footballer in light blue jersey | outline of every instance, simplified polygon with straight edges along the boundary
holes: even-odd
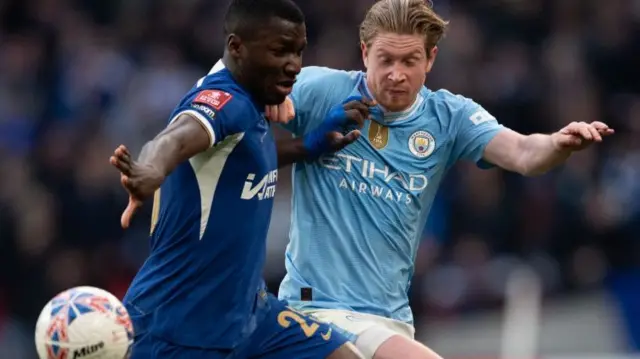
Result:
[[[294,166],[292,219],[289,244],[286,251],[286,276],[281,284],[279,296],[298,308],[318,308],[341,309],[372,314],[411,323],[413,319],[408,299],[408,291],[414,268],[414,262],[422,231],[436,192],[444,175],[459,160],[469,160],[482,164],[482,156],[486,145],[503,127],[486,111],[472,100],[443,90],[431,91],[425,87],[420,92],[414,104],[401,113],[385,113],[380,109],[372,111],[372,120],[366,123],[359,140],[335,154],[324,155],[314,162],[298,162]],[[291,96],[296,112],[296,118],[285,126],[298,137],[316,127],[331,107],[349,97],[361,95],[370,97],[364,72],[355,71],[349,72],[320,67],[307,67],[302,70]]]
[[[352,144],[334,154],[321,156],[315,160],[296,162],[293,172],[293,210],[289,243],[286,253],[286,276],[281,284],[279,296],[299,308],[346,331],[366,358],[383,359],[396,358],[399,352],[404,357],[431,359],[440,358],[434,352],[414,340],[413,317],[407,297],[420,236],[436,192],[445,174],[459,160],[475,161],[481,168],[490,163],[524,175],[542,174],[566,160],[573,153],[614,132],[603,122],[573,122],[556,133],[523,135],[500,125],[494,117],[472,100],[443,90],[432,91],[423,86],[438,54],[437,45],[447,25],[424,0],[379,0],[369,9],[360,27],[361,50],[366,72],[349,72],[317,67],[303,68],[290,98],[295,108],[295,119],[286,126],[296,136],[308,136],[310,130],[323,123],[333,107],[354,96],[373,98],[380,106],[369,109],[372,119],[365,122],[361,136]],[[278,106],[270,114],[287,113],[286,107]]]

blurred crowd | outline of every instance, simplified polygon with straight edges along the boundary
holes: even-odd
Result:
[[[420,250],[412,294],[418,320],[431,316],[454,316],[500,304],[510,270],[525,263],[539,272],[548,296],[605,288],[624,293],[640,264],[640,61],[640,0],[433,0],[436,10],[452,23],[426,85],[434,89],[445,88],[475,99],[507,126],[524,133],[549,133],[573,121],[604,121],[617,131],[614,137],[571,158],[566,166],[539,178],[524,178],[498,170],[480,171],[472,165],[459,165],[447,177],[431,214]],[[32,332],[38,313],[47,300],[58,291],[83,283],[102,287],[121,297],[147,252],[149,205],[126,233],[119,228],[119,216],[127,201],[115,170],[108,165],[108,156],[122,142],[135,152],[165,125],[169,112],[185,92],[207,72],[223,51],[221,22],[226,0],[0,0],[0,254],[0,358],[31,358]],[[304,57],[305,64],[352,69],[362,68],[358,44],[358,24],[373,0],[299,1],[306,14],[310,46]],[[271,290],[276,290],[284,265],[271,260],[268,277]],[[283,251],[287,230],[280,230],[271,241],[274,251]],[[273,227],[286,229],[289,213],[275,212]],[[287,201],[290,187],[286,180],[279,184],[279,198]]]

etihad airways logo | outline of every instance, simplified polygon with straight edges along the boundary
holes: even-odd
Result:
[[[338,188],[349,190],[358,193],[366,194],[376,197],[397,202],[409,204],[413,201],[413,197],[419,195],[428,185],[428,180],[426,176],[422,174],[414,174],[396,171],[386,165],[382,165],[370,160],[342,153],[320,157],[320,162],[323,167],[331,170],[344,172],[352,176],[346,176],[339,181]]]

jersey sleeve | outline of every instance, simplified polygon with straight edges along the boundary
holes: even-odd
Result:
[[[244,118],[243,112],[240,99],[235,98],[233,94],[221,89],[199,88],[192,91],[183,99],[171,118],[170,123],[174,121],[180,116],[184,114],[189,115],[200,123],[209,135],[211,147],[229,135],[238,132]]]
[[[324,119],[331,107],[339,103],[347,97],[340,99],[340,96],[346,96],[349,91],[349,79],[354,78],[356,73],[322,67],[311,66],[303,68],[297,79],[296,83],[290,96],[294,106],[296,115],[294,119],[281,126],[296,136],[302,136],[319,125]]]
[[[453,149],[453,158],[456,160],[467,160],[475,162],[480,168],[489,168],[493,166],[492,164],[483,160],[484,151],[487,145],[494,137],[499,132],[505,128],[495,120],[497,119],[481,106],[472,100],[459,95],[454,97],[453,104],[451,107],[453,123],[456,131]]]

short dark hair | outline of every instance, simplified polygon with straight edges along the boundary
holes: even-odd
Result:
[[[297,24],[301,24],[305,22],[304,14],[297,4],[291,0],[231,0],[224,19],[224,30],[225,36],[235,32],[241,36],[255,33],[256,27],[262,25],[272,18],[277,18],[289,21]]]

